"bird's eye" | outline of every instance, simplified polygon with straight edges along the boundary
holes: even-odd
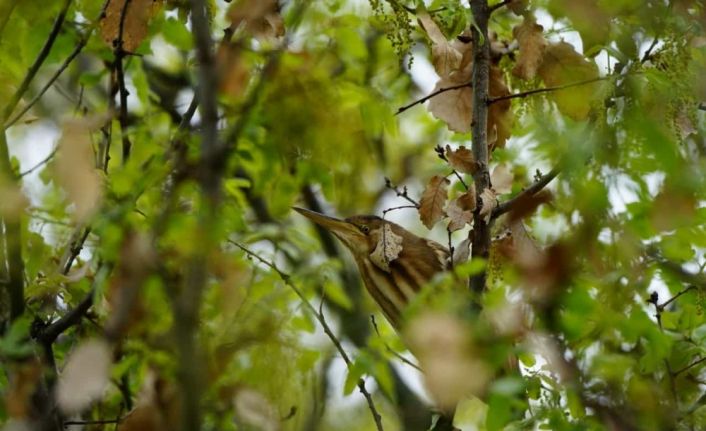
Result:
[[[362,225],[358,228],[365,234],[368,234],[370,230],[368,226],[366,225]]]

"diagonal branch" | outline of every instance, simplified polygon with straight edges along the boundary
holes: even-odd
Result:
[[[554,168],[548,173],[540,177],[537,181],[514,197],[498,205],[492,212],[491,219],[494,219],[510,211],[520,203],[531,197],[540,191],[545,187],[558,175],[560,171],[558,168]]]
[[[428,95],[421,98],[407,105],[403,106],[399,108],[395,115],[398,115],[415,106],[421,104],[434,97],[446,92],[472,86],[470,82],[466,83],[460,84],[454,86],[442,88],[433,92]]]
[[[534,95],[544,93],[557,91],[583,85],[615,78],[619,76],[613,75],[609,75],[607,76],[599,77],[581,81],[574,82],[558,86],[535,89],[524,92],[511,94],[494,98],[489,98],[487,102],[488,105],[501,101],[519,98],[523,98]]]
[[[344,349],[340,341],[332,331],[326,321],[321,310],[317,310],[308,300],[303,293],[291,280],[291,276],[280,269],[274,262],[268,261],[246,247],[237,242],[232,240],[228,240],[229,243],[237,247],[248,255],[248,256],[257,260],[274,271],[287,286],[293,290],[295,294],[299,297],[302,303],[314,316],[321,325],[325,333],[341,356],[349,369],[353,366],[353,363]],[[377,410],[371,395],[366,388],[364,380],[360,378],[357,384],[360,391],[366,399],[369,408],[373,416],[378,431],[383,431],[382,421],[381,416]]]
[[[3,124],[10,115],[21,99],[49,54],[59,34],[72,0],[65,0],[64,6],[55,20],[49,35],[33,64],[29,68],[22,82],[5,107],[3,114]]]

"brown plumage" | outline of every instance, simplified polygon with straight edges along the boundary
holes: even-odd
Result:
[[[375,216],[364,215],[351,217],[344,220],[334,218],[312,211],[300,208],[293,208],[298,212],[328,230],[340,240],[353,255],[366,288],[392,325],[399,329],[402,323],[401,316],[406,306],[427,282],[437,273],[447,269],[449,258],[449,251],[439,243],[419,237],[398,225]],[[402,249],[388,262],[382,262],[372,254],[383,244],[382,236],[385,231],[393,233],[392,237],[398,241]],[[385,225],[389,226],[389,230],[385,230]]]

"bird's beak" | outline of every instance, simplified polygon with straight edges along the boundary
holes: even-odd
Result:
[[[355,247],[356,244],[355,239],[360,238],[364,236],[355,225],[349,222],[306,209],[297,207],[292,208],[315,223],[329,231],[350,247]]]

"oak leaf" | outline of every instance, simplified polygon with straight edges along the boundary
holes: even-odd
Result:
[[[503,148],[507,140],[511,135],[513,117],[511,109],[511,101],[507,99],[492,102],[488,109],[487,128],[487,136],[488,146],[490,151],[495,148]],[[503,74],[500,68],[496,66],[491,66],[489,80],[489,97],[492,99],[510,95],[510,92],[505,82]]]
[[[101,397],[110,379],[110,368],[112,355],[109,346],[106,341],[96,339],[83,342],[69,356],[66,364],[59,378],[56,390],[57,404],[63,413],[77,413],[89,406],[91,402]]]
[[[111,0],[106,9],[105,14],[100,23],[101,36],[108,45],[113,46],[120,37],[120,32],[121,20],[124,10],[124,19],[122,27],[122,50],[129,52],[134,52],[147,35],[149,21],[156,13],[162,5],[162,0]]]
[[[500,164],[495,167],[491,175],[491,182],[493,186],[493,190],[498,194],[505,194],[510,192],[512,188],[513,176],[506,164]]]
[[[432,229],[437,222],[442,219],[447,198],[447,189],[450,181],[443,176],[435,175],[430,180],[425,189],[420,201],[419,211],[420,219],[428,229]]]
[[[234,29],[242,25],[248,33],[259,39],[269,39],[283,36],[285,32],[284,23],[280,11],[278,0],[240,0],[231,6],[228,12],[228,16]]]
[[[402,244],[403,238],[393,232],[389,224],[386,223],[377,240],[376,247],[370,255],[370,258],[373,263],[385,272],[390,272],[389,264],[397,258],[403,249]]]
[[[103,194],[102,178],[95,166],[95,158],[91,136],[91,125],[89,120],[70,120],[64,124],[64,128],[56,156],[55,173],[58,184],[66,191],[68,199],[74,206],[74,219],[79,222],[84,222],[97,210]]]
[[[471,211],[461,208],[457,200],[453,200],[449,202],[446,211],[446,213],[449,219],[448,229],[450,232],[454,232],[464,228],[466,224],[470,223],[473,216]]]
[[[523,23],[513,28],[513,34],[519,45],[519,53],[516,64],[512,71],[514,75],[523,79],[529,80],[534,78],[541,63],[542,59],[547,43],[543,35],[543,27],[537,23],[532,15],[525,15]]]
[[[484,218],[485,222],[488,223],[492,214],[492,211],[496,208],[498,204],[497,200],[497,196],[494,190],[490,188],[485,188],[481,194],[482,207],[481,207],[479,215]]]
[[[548,87],[563,86],[599,78],[597,66],[592,62],[588,61],[585,57],[574,50],[573,46],[565,42],[558,43],[549,45],[546,49],[542,64],[538,70],[538,74]],[[588,115],[592,103],[596,100],[599,87],[596,82],[593,82],[553,91],[550,96],[555,102],[562,113],[576,120],[584,120]]]
[[[418,20],[421,26],[425,31],[432,43],[431,49],[432,55],[432,63],[439,76],[449,76],[449,74],[459,68],[463,55],[452,43],[448,41],[442,32],[432,18],[427,12],[423,12],[418,15]]]
[[[477,170],[476,162],[472,152],[464,146],[460,146],[457,150],[453,150],[448,144],[446,147],[446,155],[449,165],[455,170],[463,173],[472,174]]]
[[[472,238],[468,237],[459,244],[454,248],[453,261],[454,265],[463,263],[467,261],[470,256],[471,248],[471,239]]]
[[[475,188],[471,187],[468,191],[463,194],[456,199],[457,205],[464,210],[471,211],[475,210],[476,206],[476,197]]]

